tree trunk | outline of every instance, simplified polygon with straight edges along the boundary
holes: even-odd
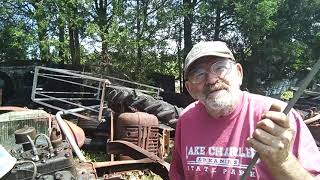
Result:
[[[191,49],[192,47],[192,36],[191,38],[192,30],[193,12],[193,6],[191,0],[183,0],[183,4],[185,8],[186,7],[188,12],[184,17],[184,58]]]
[[[192,0],[194,1],[188,0],[183,0],[183,6],[187,9],[187,13],[184,17],[184,50],[183,57],[185,58],[188,52],[191,50],[192,46],[192,32],[193,14],[193,10],[196,4],[197,0]],[[189,94],[184,86],[183,91],[184,93]],[[183,76],[184,78],[184,75]]]
[[[143,63],[142,62],[142,50],[140,41],[141,41],[141,10],[141,4],[140,0],[137,0],[137,4],[136,11],[137,9],[136,25],[137,29],[136,34],[137,50],[137,54],[136,56],[137,58],[136,65],[135,69],[142,69],[139,67],[141,67]],[[133,74],[133,79],[137,79],[136,73]]]
[[[79,33],[79,28],[78,28],[76,23],[75,22],[77,14],[78,16],[78,11],[77,7],[71,7],[71,8],[73,11],[73,13],[71,17],[73,17],[69,22],[69,44],[71,57],[72,61],[72,65],[80,65],[80,50]]]
[[[69,25],[69,46],[71,58],[71,63],[74,64],[75,62],[75,44],[74,39],[75,41],[74,36],[74,32],[73,27]]]
[[[47,30],[45,20],[46,22],[45,16],[45,12],[40,8],[41,11],[39,12],[38,13],[39,9],[38,2],[31,2],[31,3],[35,10],[33,11],[36,12],[37,12],[35,18],[37,25],[39,49],[39,57],[41,61],[46,62],[49,60],[50,54],[49,49],[46,44],[46,40]]]
[[[80,50],[79,35],[79,31],[77,27],[69,27],[69,46],[70,50],[71,58],[72,65],[80,65]]]
[[[41,61],[46,62],[50,61],[49,60],[49,49],[46,44],[46,30],[43,30],[42,27],[37,27],[39,28],[38,31],[39,31],[38,34],[39,48],[39,52],[40,52],[39,56],[41,60]],[[40,22],[39,20],[38,22]]]
[[[181,55],[182,50],[181,52],[182,38],[182,27],[179,26],[181,25],[177,26],[178,30],[178,34],[177,49],[177,53],[179,73],[179,77],[180,89],[180,93],[183,92],[183,86],[184,88],[183,79],[183,75],[182,71],[183,72],[182,68],[183,62]]]
[[[79,32],[79,28],[77,27],[75,27],[74,34],[75,51],[75,60],[74,65],[80,65],[80,47]]]
[[[214,28],[215,29],[214,36],[214,40],[220,40],[220,32],[221,18],[221,14],[222,2],[219,0],[217,4],[216,12],[216,16]]]
[[[64,64],[66,58],[64,52],[64,46],[63,48],[64,40],[65,32],[64,25],[59,25],[59,45],[58,49],[59,47],[59,51],[58,55],[60,59],[60,63],[63,64]]]

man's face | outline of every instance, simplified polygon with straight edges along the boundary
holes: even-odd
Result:
[[[193,98],[201,101],[206,107],[206,109],[212,112],[216,112],[219,114],[225,115],[231,111],[232,111],[239,99],[240,93],[240,86],[242,82],[242,69],[241,65],[234,62],[225,58],[208,56],[201,58],[191,66],[189,71],[187,75],[186,87],[189,92]]]

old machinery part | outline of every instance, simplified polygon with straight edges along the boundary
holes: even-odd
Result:
[[[111,107],[119,107],[119,105],[124,105],[138,110],[139,111],[148,112],[146,113],[154,114],[158,118],[160,122],[167,124],[171,126],[175,126],[175,124],[178,118],[180,113],[183,109],[184,108],[179,108],[166,102],[162,100],[156,99],[153,97],[149,95],[126,88],[116,87],[114,87],[109,90],[107,97],[107,100]],[[118,108],[113,108],[116,109]]]
[[[53,146],[48,136],[44,134],[38,134],[35,139],[34,141],[35,145],[39,137],[44,137],[47,143],[48,147],[49,154],[52,158],[54,155],[54,151]]]
[[[0,128],[0,144],[2,144],[6,149],[10,149],[20,147],[20,145],[15,144],[15,136],[14,132],[18,129],[20,129],[26,126],[31,127],[35,129],[37,133],[43,133],[48,134],[48,113],[42,110],[29,110],[27,111],[9,112],[2,114],[0,114],[0,126],[4,128]],[[33,133],[33,135],[29,136],[33,139],[35,138]]]
[[[68,125],[61,117],[61,115],[64,115],[76,112],[82,111],[85,109],[83,108],[75,108],[77,109],[72,109],[64,111],[60,111],[56,113],[56,118],[58,123],[66,138],[70,144],[73,150],[78,157],[80,161],[80,162],[84,162],[88,161],[86,159],[80,150],[74,136],[71,132]]]
[[[169,169],[170,164],[165,161],[154,154],[130,142],[118,140],[108,142],[107,147],[107,152],[110,154],[119,154],[123,155],[128,156],[135,160],[115,161],[103,162],[99,162],[93,163],[97,169],[105,169],[105,172],[109,172],[109,173],[122,171],[135,170],[139,169],[141,170],[145,169],[149,169],[164,179],[169,179],[168,175]]]
[[[59,126],[57,121],[55,120],[57,119],[53,119],[51,123],[51,127],[50,140],[54,148],[58,147],[62,142],[62,133]]]
[[[70,133],[73,134],[75,140],[77,144],[80,148],[83,146],[85,139],[85,135],[84,131],[80,127],[69,121],[65,120],[65,121],[69,128]]]
[[[143,112],[136,112],[134,113],[123,113],[119,115],[117,123],[116,136],[118,140],[122,140],[130,142],[154,154],[158,154],[158,145],[159,137],[158,120],[156,116]]]
[[[18,129],[14,132],[15,138],[15,143],[18,144],[22,144],[25,151],[32,149],[31,144],[29,140],[28,137],[29,135],[30,139],[35,139],[36,135],[36,131],[34,127],[24,126],[23,128],[19,129]]]
[[[40,134],[36,136],[34,143],[29,135],[27,135],[28,140],[33,142],[32,144],[33,148],[27,151],[20,151],[20,153],[16,153],[15,157],[18,161],[13,168],[8,174],[5,179],[11,180],[15,180],[17,179],[21,180],[38,179],[49,179],[52,177],[59,179],[57,174],[63,174],[59,177],[67,177],[62,179],[72,178],[76,179],[76,164],[74,160],[73,161],[72,151],[68,143],[64,141],[57,147],[54,149],[50,140],[45,134]],[[47,142],[47,145],[37,143],[40,137],[44,137]],[[39,158],[34,158],[37,156]]]
[[[37,148],[35,146],[34,142],[28,134],[27,137],[27,138],[31,145],[32,149],[32,150],[29,151],[32,153],[30,157],[31,157],[31,160],[35,161],[39,161],[39,154]]]

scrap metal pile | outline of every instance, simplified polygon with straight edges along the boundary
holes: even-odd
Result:
[[[36,127],[39,121],[39,115],[33,110],[28,111],[33,115],[28,118],[19,107],[17,112],[4,113],[8,120],[5,122],[7,127],[0,132],[8,137],[15,137],[10,154],[17,160],[12,170],[5,175],[3,179],[41,179],[45,180],[56,179],[120,179],[120,174],[132,170],[141,170],[148,169],[165,179],[168,179],[169,164],[163,160],[169,153],[170,133],[174,126],[181,109],[162,100],[158,93],[163,89],[113,77],[100,75],[84,72],[43,67],[35,67],[31,99],[43,107],[46,115],[41,118],[47,125],[46,129]],[[107,160],[99,162],[93,162],[84,155],[82,150],[103,152]],[[22,115],[25,119],[15,118]],[[5,137],[3,141],[9,141]]]
[[[299,112],[303,119],[305,123],[308,127],[314,138],[320,150],[320,92],[314,91],[308,91],[307,89],[304,93],[303,97],[299,98],[299,99],[294,107]]]

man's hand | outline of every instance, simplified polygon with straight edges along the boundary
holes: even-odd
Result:
[[[273,105],[269,112],[263,113],[262,120],[257,123],[256,128],[252,136],[252,138],[248,138],[248,144],[258,152],[261,159],[269,168],[279,168],[287,161],[289,157],[293,157],[290,154],[290,148],[292,144],[293,134],[294,136],[294,131],[290,123],[289,119],[284,113],[280,112],[280,108]]]
[[[273,104],[268,112],[264,113],[262,117],[262,120],[257,123],[256,128],[251,138],[247,139],[248,144],[253,148],[259,153],[260,158],[266,165],[275,179],[283,180],[284,179],[298,180],[302,179],[307,180],[315,179],[309,172],[305,170],[290,150],[293,142],[294,131],[288,117],[281,111],[281,107]]]

